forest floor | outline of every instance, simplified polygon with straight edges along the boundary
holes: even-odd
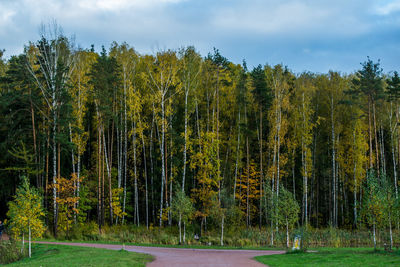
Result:
[[[322,266],[366,266],[400,266],[400,251],[398,250],[392,252],[378,251],[374,252],[372,248],[320,248],[316,249],[312,249],[310,252],[296,253],[289,253],[281,255],[269,255],[256,257],[255,259],[269,266],[274,267],[311,266],[315,267]]]
[[[266,266],[252,259],[257,256],[279,254],[285,253],[285,251],[251,250],[235,250],[213,249],[172,248],[166,247],[155,247],[133,246],[127,245],[123,248],[127,251],[149,254],[154,257],[155,260],[146,265],[150,267],[155,266],[233,266]],[[81,243],[59,242],[36,242],[43,245],[46,244],[54,246],[55,245],[64,245],[84,247],[109,249],[114,250],[121,250],[123,247],[122,245],[102,244],[92,243]],[[117,266],[114,262],[113,266]]]

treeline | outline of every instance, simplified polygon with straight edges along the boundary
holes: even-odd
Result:
[[[398,216],[383,199],[398,200],[398,167],[400,163],[399,120],[400,79],[397,72],[384,74],[379,64],[368,58],[357,72],[349,75],[333,72],[325,74],[306,73],[296,74],[283,65],[260,65],[249,71],[244,61],[240,66],[231,62],[215,50],[204,58],[192,47],[157,52],[153,55],[141,55],[129,45],[113,43],[108,51],[103,48],[102,53],[74,47],[72,41],[54,29],[38,41],[29,43],[22,54],[0,61],[0,169],[0,216],[5,217],[7,205],[24,175],[43,195],[47,224],[54,232],[68,230],[74,223],[96,221],[100,229],[104,225],[127,224],[164,226],[191,220],[203,231],[207,229],[207,218],[213,217],[224,223],[246,226],[278,226],[280,214],[291,217],[291,224],[353,228],[369,226],[398,224]],[[379,213],[392,215],[384,223]],[[377,197],[372,203],[369,199],[372,195]],[[280,194],[286,202],[278,201]],[[297,215],[296,204],[301,208]]]

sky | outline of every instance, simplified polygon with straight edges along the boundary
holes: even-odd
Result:
[[[39,39],[40,25],[56,20],[66,36],[75,36],[75,43],[82,48],[89,48],[93,44],[98,52],[103,44],[108,49],[113,41],[120,43],[125,41],[141,54],[152,54],[165,49],[177,49],[184,46],[193,45],[204,57],[216,47],[228,60],[238,64],[245,59],[250,69],[259,64],[284,64],[297,73],[305,71],[325,73],[331,70],[349,74],[361,68],[360,63],[366,61],[368,56],[374,61],[379,60],[385,73],[400,69],[400,0],[216,0],[0,0],[0,49],[5,49],[6,58],[23,52],[24,45]]]

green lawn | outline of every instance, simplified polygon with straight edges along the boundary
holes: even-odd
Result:
[[[33,243],[32,258],[26,258],[20,261],[5,266],[29,266],[36,267],[43,266],[41,267],[66,266],[144,266],[152,260],[152,256],[143,254],[125,251],[119,251],[104,249],[56,245],[34,244]]]
[[[318,252],[295,253],[291,253],[280,255],[261,256],[254,258],[257,260],[272,267],[299,266],[314,266],[312,267],[321,266],[400,266],[400,251],[389,253],[382,251],[374,252],[372,248],[324,248],[320,249],[314,249]]]

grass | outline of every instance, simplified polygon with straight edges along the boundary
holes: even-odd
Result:
[[[136,266],[144,266],[153,259],[152,256],[144,254],[125,251],[123,250],[112,250],[96,248],[77,247],[57,245],[33,244],[32,251],[32,258],[26,258],[20,261],[5,266],[49,266],[53,267],[62,266]]]
[[[277,266],[281,267],[290,266],[311,266],[315,267],[322,266],[400,266],[400,252],[399,250],[392,252],[378,251],[374,252],[372,248],[323,248],[314,250],[318,252],[287,253],[280,255],[272,255],[255,257],[256,260],[269,266],[273,267]]]

